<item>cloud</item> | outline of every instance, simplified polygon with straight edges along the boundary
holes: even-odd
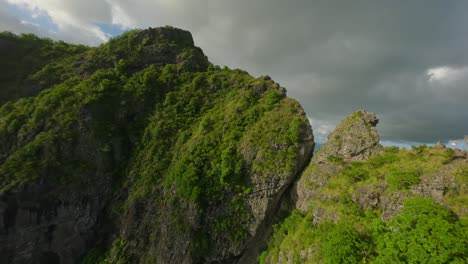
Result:
[[[322,133],[357,109],[365,109],[376,112],[380,118],[379,131],[383,140],[422,142],[445,141],[452,138],[459,138],[468,133],[468,113],[467,109],[468,87],[468,35],[465,30],[468,26],[468,2],[463,0],[444,1],[428,0],[405,1],[401,0],[389,1],[361,0],[352,1],[324,0],[302,0],[282,1],[278,0],[236,1],[204,0],[197,1],[185,0],[100,0],[67,1],[61,0],[8,0],[9,3],[27,9],[34,14],[49,16],[58,27],[57,34],[66,40],[96,45],[110,36],[97,25],[102,24],[117,24],[123,28],[141,28],[171,25],[190,30],[196,42],[214,63],[244,69],[255,75],[268,74],[288,89],[288,94],[301,102],[317,132]]]
[[[117,19],[113,19],[113,15],[123,16],[119,9],[112,8],[108,1],[97,1],[89,0],[73,1],[51,0],[5,0],[10,4],[30,11],[32,17],[37,17],[44,16],[49,17],[58,28],[57,34],[53,37],[57,39],[62,39],[70,42],[96,45],[109,40],[109,35],[102,31],[97,23],[111,23],[121,21]]]
[[[0,30],[6,30],[18,33],[31,33],[40,34],[40,32],[39,28],[34,25],[34,24],[24,20],[21,20],[9,13],[7,11],[5,8],[1,8],[4,4],[1,0],[0,3]]]
[[[314,141],[321,144],[326,142],[328,138],[328,136],[335,128],[339,122],[338,120],[319,120],[314,118],[308,117],[310,123],[314,130]]]

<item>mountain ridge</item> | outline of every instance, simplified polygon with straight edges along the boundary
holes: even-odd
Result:
[[[422,146],[407,150],[380,146],[377,128],[378,118],[374,113],[358,110],[345,119],[329,136],[328,141],[316,152],[313,132],[301,104],[286,95],[286,89],[267,76],[256,78],[241,70],[213,65],[194,42],[190,32],[167,26],[127,32],[97,47],[88,47],[57,42],[28,35],[0,34],[0,54],[6,58],[0,62],[0,117],[0,260],[12,263],[258,263],[340,263],[430,261],[445,263],[467,260],[466,212],[468,159],[466,152]],[[419,236],[424,238],[417,243],[409,240]],[[399,243],[406,243],[406,249],[399,248]],[[438,234],[435,240],[431,230]]]
[[[13,264],[38,260],[42,263],[152,262],[164,263],[237,262],[277,206],[286,187],[291,184],[308,161],[313,149],[313,136],[307,117],[297,101],[286,97],[285,89],[268,77],[253,78],[244,71],[212,66],[199,48],[195,47],[189,32],[169,27],[131,31],[96,48],[86,48],[82,53],[50,62],[27,76],[44,87],[33,96],[6,102],[0,109],[0,140],[5,143],[0,150],[0,165],[3,224],[0,255]]]

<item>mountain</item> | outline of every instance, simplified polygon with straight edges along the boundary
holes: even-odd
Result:
[[[6,32],[0,34],[0,257],[0,263],[258,263],[414,262],[463,262],[467,257],[466,201],[467,197],[467,153],[441,148],[420,147],[409,150],[381,147],[376,128],[379,119],[373,114],[360,109],[340,124],[321,148],[314,154],[314,137],[306,115],[298,102],[286,96],[286,90],[268,76],[254,78],[243,70],[215,67],[194,43],[190,32],[171,27],[129,31],[96,48],[51,41],[28,34],[19,36]]]
[[[19,36],[3,33],[1,44],[2,54],[15,49],[15,56],[2,61],[2,69],[15,64],[16,68],[3,76],[2,105],[0,109],[0,173],[1,211],[0,258],[8,263],[179,263],[256,261],[256,254],[245,255],[256,247],[256,240],[275,211],[283,194],[309,160],[314,146],[312,131],[305,114],[298,102],[287,97],[284,89],[267,76],[254,78],[244,71],[218,67],[211,64],[201,50],[195,46],[190,32],[170,27],[131,31],[96,48],[68,45],[27,35]],[[20,91],[11,95],[10,90]]]

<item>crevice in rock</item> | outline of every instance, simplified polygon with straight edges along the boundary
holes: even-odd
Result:
[[[263,221],[260,225],[256,234],[250,241],[243,251],[234,263],[245,264],[256,263],[260,253],[266,248],[269,240],[273,232],[273,226],[287,217],[294,209],[294,203],[291,199],[291,193],[293,190],[295,184],[300,178],[303,172],[310,163],[314,152],[315,143],[312,143],[310,151],[306,151],[307,155],[292,179],[289,183],[285,185],[276,198],[267,210]]]

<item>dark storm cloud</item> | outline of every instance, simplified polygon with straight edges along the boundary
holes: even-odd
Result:
[[[214,63],[245,69],[255,75],[268,74],[288,89],[289,95],[299,100],[312,120],[316,133],[326,133],[340,120],[355,110],[364,108],[376,112],[381,119],[379,130],[383,139],[428,142],[458,138],[468,133],[468,15],[468,1],[370,1],[301,1],[257,0],[220,1],[216,0],[192,1],[159,0],[137,1],[109,0],[100,2],[89,16],[74,4],[54,6],[54,1],[50,0],[41,7],[45,10],[56,10],[48,13],[57,24],[75,21],[77,28],[85,28],[95,22],[120,24],[125,27],[142,27],[172,25],[191,30],[196,42]],[[92,43],[102,38],[97,32],[94,40],[89,35],[83,40]],[[66,19],[58,10],[62,10],[74,20]],[[8,0],[12,2],[26,2],[23,0]]]

